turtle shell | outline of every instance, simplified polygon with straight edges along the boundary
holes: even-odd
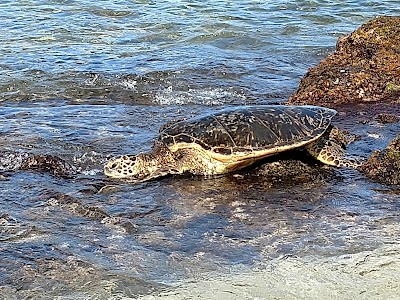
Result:
[[[336,114],[335,110],[322,107],[310,106],[263,105],[265,106],[250,106],[234,107],[177,122],[163,129],[160,133],[159,139],[173,152],[186,148],[202,148],[212,157],[222,161],[229,160],[239,160],[266,156],[305,145],[319,138],[327,129],[331,122],[332,117]]]

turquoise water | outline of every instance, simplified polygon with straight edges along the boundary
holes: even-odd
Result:
[[[170,288],[185,280],[211,279],[216,276],[247,271],[255,266],[274,264],[283,257],[326,259],[376,250],[385,245],[399,245],[400,219],[398,190],[370,182],[355,171],[337,171],[334,182],[318,181],[294,186],[267,182],[260,176],[250,173],[207,180],[194,177],[172,178],[136,185],[110,183],[103,177],[102,166],[110,156],[149,150],[160,126],[169,120],[196,115],[229,105],[283,103],[295,89],[304,73],[334,50],[337,39],[377,15],[400,15],[399,1],[71,1],[0,1],[0,150],[58,155],[78,167],[81,173],[75,178],[59,178],[40,172],[19,172],[3,174],[0,181],[0,299],[114,299],[132,298]],[[381,126],[365,111],[366,120],[338,118],[336,124],[363,136],[350,150],[365,156],[386,145],[399,131],[398,124]],[[275,286],[286,286],[283,278]]]

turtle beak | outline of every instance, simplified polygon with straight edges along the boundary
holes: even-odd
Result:
[[[114,172],[113,171],[108,165],[108,164],[104,166],[104,174],[107,176],[111,177],[115,177],[116,173]]]
[[[118,172],[120,164],[117,157],[113,159],[109,160],[104,167],[104,174],[107,176],[116,178],[121,177],[122,177],[120,172]]]
[[[111,176],[112,171],[111,170],[108,166],[109,165],[105,165],[104,168],[104,174],[107,176]]]

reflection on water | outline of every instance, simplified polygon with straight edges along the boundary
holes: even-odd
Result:
[[[96,3],[85,1],[3,1],[0,5],[0,24],[3,29],[0,50],[0,161],[0,299],[119,299],[161,293],[170,298],[193,291],[188,297],[224,290],[237,299],[293,296],[280,287],[292,286],[294,291],[302,282],[324,289],[326,281],[333,293],[352,289],[353,277],[357,279],[356,293],[374,296],[366,290],[365,282],[372,284],[379,296],[384,284],[388,300],[397,287],[392,279],[398,276],[399,196],[395,188],[381,186],[368,181],[354,170],[334,170],[315,165],[310,178],[290,170],[294,180],[285,181],[268,173],[268,165],[231,175],[212,178],[180,176],[134,185],[109,180],[102,175],[103,164],[110,156],[149,150],[160,126],[168,121],[212,111],[219,107],[243,104],[265,104],[285,101],[307,69],[332,51],[339,35],[350,32],[375,14],[395,14],[400,10],[396,1],[367,2],[285,1],[274,2],[242,1],[228,4],[224,1],[194,3],[186,1],[122,1]],[[376,149],[384,147],[399,131],[398,123],[383,125],[377,123],[366,107],[348,113],[342,113],[334,120],[340,127],[360,135],[360,140],[351,145],[349,152],[367,157]],[[41,171],[21,170],[19,158],[35,154],[55,155],[74,165],[79,173],[64,179]],[[164,292],[181,281],[199,281],[172,292]],[[337,278],[342,285],[336,291],[330,278]],[[303,298],[319,298],[309,291]],[[363,281],[366,277],[375,275],[377,280]],[[252,285],[257,289],[246,295]],[[372,258],[372,265],[362,264]],[[223,286],[217,277],[223,277]]]

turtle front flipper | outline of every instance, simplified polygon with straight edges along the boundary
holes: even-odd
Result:
[[[338,167],[351,168],[356,168],[360,167],[363,163],[361,158],[354,156],[349,155],[340,145],[330,140],[324,138],[320,138],[320,139],[306,146],[306,150],[307,150],[309,154],[321,162],[325,164]]]

